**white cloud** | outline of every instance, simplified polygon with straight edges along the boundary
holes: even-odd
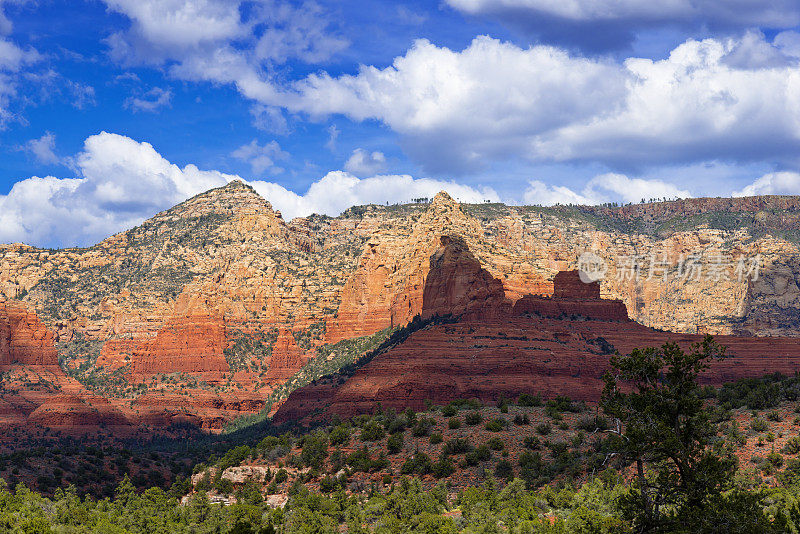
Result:
[[[30,140],[25,144],[24,149],[34,156],[38,162],[45,164],[56,164],[60,162],[60,158],[54,153],[55,145],[55,135],[50,132],[47,132],[39,138]]]
[[[596,161],[618,168],[667,163],[716,160],[759,161],[770,159],[794,159],[800,148],[800,63],[755,32],[742,39],[685,41],[661,61],[631,57],[621,65],[573,56],[555,47],[537,46],[525,49],[487,37],[478,37],[460,53],[421,40],[384,70],[362,65],[357,75],[314,74],[295,84],[296,95],[287,98],[287,107],[318,117],[339,113],[358,121],[377,119],[403,135],[404,148],[429,170],[440,172],[472,171],[493,160],[521,158],[536,162]]]
[[[661,0],[657,2],[650,0],[573,0],[566,2],[559,0],[446,0],[452,7],[471,14],[494,13],[505,10],[527,11],[577,21],[608,20],[650,20],[665,23],[693,20],[700,22],[742,25],[746,27],[763,26],[778,28],[787,28],[800,24],[800,6],[791,0],[715,0],[711,2],[700,0]]]
[[[441,190],[445,190],[454,198],[460,201],[477,203],[486,200],[498,201],[500,196],[491,188],[485,187],[475,188],[454,182],[422,178],[416,179],[408,175],[386,175],[360,179],[346,172],[333,170],[311,185],[305,194],[299,195],[277,184],[259,181],[249,182],[255,189],[281,211],[286,219],[317,213],[335,216],[353,205],[409,202],[412,198],[425,197],[432,197]]]
[[[202,171],[192,164],[181,168],[164,159],[150,144],[137,142],[127,137],[104,132],[87,138],[83,151],[73,159],[81,177],[70,179],[61,179],[54,177],[34,177],[17,182],[7,195],[0,195],[0,242],[21,241],[44,246],[90,244],[114,232],[134,226],[144,219],[193,195],[213,187],[223,185],[235,177],[214,171]]]
[[[566,187],[549,185],[537,180],[530,181],[528,187],[523,194],[523,199],[526,204],[550,205],[557,204],[570,204],[593,205],[607,202],[634,203],[644,200],[667,198],[687,198],[692,196],[690,192],[674,185],[660,180],[654,179],[631,178],[622,174],[606,173],[595,177],[588,181],[582,191],[578,193]]]
[[[206,45],[238,38],[246,35],[247,29],[240,19],[238,1],[234,4],[224,0],[104,0],[110,9],[128,16],[131,20],[131,29],[113,34],[108,41],[113,58],[123,63],[160,63],[171,57],[195,51]]]
[[[0,36],[0,129],[15,115],[9,108],[12,99],[17,93],[18,84],[24,67],[35,63],[41,60],[40,54],[34,48],[23,49],[7,38]],[[0,17],[0,31],[4,24]],[[0,14],[2,14],[2,4],[0,4]],[[10,31],[10,23],[6,27]]]
[[[263,145],[259,145],[257,139],[253,139],[250,143],[241,146],[231,153],[232,156],[250,164],[254,174],[259,175],[270,168],[274,172],[282,172],[282,169],[274,167],[276,160],[284,160],[289,158],[289,154],[283,151],[277,142],[273,140]]]
[[[17,182],[7,195],[0,195],[0,242],[24,242],[41,246],[88,245],[117,232],[140,224],[143,220],[196,194],[225,184],[241,177],[214,171],[204,171],[191,164],[181,168],[162,157],[149,143],[136,141],[124,136],[103,132],[86,139],[83,150],[73,158],[79,177],[64,179],[51,176],[30,178]],[[305,194],[298,194],[278,184],[261,180],[248,182],[288,219],[313,213],[322,213],[334,216],[352,205],[369,203],[404,202],[416,197],[431,197],[443,189],[461,201],[480,202],[485,199],[498,200],[498,195],[490,188],[475,188],[453,182],[427,179],[415,179],[409,176],[378,176],[360,179],[344,171],[333,171],[311,185]],[[258,158],[264,150],[271,153],[281,149],[253,143],[243,146],[243,151]]]
[[[762,195],[796,195],[800,194],[800,173],[794,172],[776,172],[769,173],[759,178],[752,183],[741,190],[733,192],[732,196],[736,197]]]
[[[706,24],[714,26],[790,28],[800,23],[800,6],[793,0],[717,0],[710,1],[698,0],[575,0],[568,1],[557,0],[445,0],[449,5],[461,11],[474,15],[499,14],[514,14],[518,16],[539,17],[545,16],[575,22],[619,21],[634,25],[651,24]]]
[[[298,95],[286,102],[289,107],[317,116],[338,113],[356,120],[378,119],[406,137],[407,148],[432,170],[446,171],[458,166],[471,167],[485,163],[488,158],[528,152],[531,139],[565,124],[589,120],[598,115],[611,112],[625,97],[625,81],[616,66],[604,62],[572,57],[563,51],[552,47],[540,46],[524,49],[486,37],[478,37],[461,53],[419,39],[404,56],[396,58],[391,66],[384,69],[362,66],[356,76],[346,75],[334,78],[324,73],[312,75],[295,85]]]
[[[385,155],[381,152],[377,151],[369,152],[361,148],[357,148],[353,152],[344,165],[344,169],[349,172],[356,175],[374,175],[385,171],[387,163]]]
[[[571,204],[588,205],[599,203],[596,199],[581,195],[564,186],[552,186],[538,180],[532,180],[523,194],[524,204],[537,205]]]
[[[347,42],[331,34],[321,8],[314,1],[293,5],[287,2],[271,1],[252,3],[239,0],[104,0],[109,8],[130,18],[130,29],[112,34],[106,41],[111,57],[121,65],[164,65],[172,76],[185,80],[232,84],[246,97],[268,106],[253,110],[257,125],[272,125],[276,116],[273,109],[280,99],[280,91],[271,78],[276,66],[293,59],[312,64],[322,61],[346,47]]]
[[[163,89],[159,87],[155,87],[140,96],[132,96],[126,99],[123,106],[134,111],[155,112],[160,108],[170,104],[172,96],[172,91],[168,89]]]

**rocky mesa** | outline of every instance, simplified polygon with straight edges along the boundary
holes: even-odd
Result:
[[[623,314],[642,326],[686,334],[708,333],[741,336],[800,336],[800,239],[790,223],[800,217],[800,203],[796,197],[765,197],[734,199],[698,199],[619,207],[507,206],[500,204],[460,204],[443,192],[428,202],[386,206],[356,206],[336,217],[314,216],[287,221],[251,188],[237,181],[202,194],[87,249],[44,250],[22,244],[0,245],[0,298],[19,303],[31,317],[30,343],[49,335],[49,348],[31,349],[25,361],[6,348],[3,362],[58,361],[65,377],[93,395],[104,398],[135,421],[191,420],[209,429],[219,429],[227,420],[284,398],[308,367],[356,360],[364,344],[356,342],[406,325],[413,317],[453,314],[486,322],[504,318],[593,316],[621,323]],[[606,277],[592,291],[591,300],[572,292],[582,303],[554,294],[554,279],[560,271],[574,270],[585,252],[591,252],[607,265]],[[7,343],[9,329],[0,322],[0,343]],[[619,301],[609,307],[602,299]]]

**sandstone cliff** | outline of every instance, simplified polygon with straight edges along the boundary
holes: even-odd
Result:
[[[700,199],[620,207],[508,206],[497,204],[461,205],[442,192],[429,204],[353,207],[338,217],[313,216],[286,222],[266,200],[238,181],[197,196],[95,246],[82,249],[46,250],[19,244],[0,246],[0,298],[20,300],[50,330],[67,373],[115,404],[150,406],[149,398],[175,399],[169,406],[210,417],[206,424],[215,427],[238,410],[251,411],[317,354],[320,347],[404,325],[430,303],[430,313],[473,313],[473,303],[484,298],[499,304],[485,309],[495,313],[503,306],[543,316],[587,314],[620,321],[625,314],[644,326],[687,333],[800,336],[800,236],[793,229],[800,218],[800,202],[795,196],[735,199]],[[526,295],[552,296],[555,273],[576,268],[579,255],[589,250],[607,262],[608,274],[599,286],[602,297],[621,301],[612,308],[594,303],[577,306],[565,299],[531,301]],[[740,257],[761,259],[760,276],[735,277],[730,264],[724,278],[711,276],[708,267],[696,276],[683,276],[688,256],[706,267],[719,257],[732,264]],[[465,264],[471,274],[448,275],[430,280],[429,272],[441,262],[445,269]],[[623,258],[634,258],[646,267],[636,276],[628,276]],[[646,271],[651,258],[658,259],[659,273]],[[472,295],[462,303],[452,295]]]

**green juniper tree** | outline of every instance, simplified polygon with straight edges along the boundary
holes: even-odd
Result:
[[[605,386],[601,399],[601,407],[613,420],[612,438],[616,443],[616,451],[635,465],[635,476],[631,491],[619,503],[640,532],[701,532],[724,531],[756,532],[765,527],[762,514],[757,514],[753,519],[758,526],[755,530],[737,530],[744,526],[737,516],[745,511],[743,502],[730,493],[723,493],[732,486],[736,465],[735,458],[722,447],[723,441],[718,438],[718,426],[702,396],[702,389],[698,382],[699,375],[714,361],[725,357],[725,348],[717,344],[711,336],[706,336],[704,341],[694,344],[687,353],[674,343],[668,343],[658,348],[635,349],[627,356],[614,355],[611,359],[612,370],[604,375]]]

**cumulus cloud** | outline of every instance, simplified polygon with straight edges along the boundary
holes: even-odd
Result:
[[[553,0],[445,0],[450,6],[466,14],[496,18],[516,28],[537,35],[547,41],[575,45],[591,49],[619,48],[630,44],[639,31],[661,27],[695,30],[707,27],[725,30],[740,30],[754,27],[791,28],[800,24],[800,5],[794,0],[715,0],[711,1],[699,0],[576,0],[569,1]]]
[[[154,87],[140,96],[132,96],[126,99],[123,106],[134,111],[155,112],[161,108],[169,105],[172,97],[172,91],[168,89],[163,89],[158,87]]]
[[[443,189],[464,202],[480,202],[485,199],[499,200],[497,193],[490,188],[474,188],[453,182],[391,175],[360,178],[343,171],[331,172],[312,184],[304,194],[298,194],[276,183],[260,180],[247,182],[238,176],[211,170],[201,170],[191,164],[180,167],[166,160],[150,144],[119,135],[104,132],[87,138],[82,151],[73,158],[78,177],[73,178],[33,177],[17,182],[7,195],[0,195],[0,242],[24,242],[41,246],[67,246],[92,244],[115,232],[135,226],[145,219],[194,195],[237,179],[250,184],[288,219],[318,212],[334,216],[355,204],[404,202],[416,197],[431,197]],[[242,151],[257,157],[265,148],[271,153],[280,148],[250,143]]]
[[[241,146],[231,153],[232,156],[250,164],[254,174],[260,175],[266,170],[271,169],[275,172],[282,172],[283,169],[274,167],[276,160],[284,160],[289,158],[289,154],[283,151],[277,142],[273,140],[263,145],[259,145],[257,139],[253,139],[250,143]]]
[[[396,58],[391,66],[384,69],[362,66],[357,75],[345,75],[335,78],[324,73],[312,75],[295,85],[297,96],[287,104],[294,109],[318,116],[335,113],[345,115],[355,120],[377,119],[404,135],[406,148],[432,171],[445,172],[479,167],[489,159],[527,152],[531,140],[565,124],[590,120],[598,115],[611,112],[625,97],[625,81],[617,67],[609,63],[573,57],[556,48],[541,46],[525,49],[487,37],[478,37],[465,50],[458,52],[419,39],[404,56]]]
[[[321,8],[315,2],[306,2],[299,5],[276,1],[253,3],[235,0],[104,0],[109,8],[131,19],[131,28],[113,34],[106,40],[111,58],[123,65],[165,65],[172,76],[186,80],[233,84],[246,97],[267,105],[275,105],[280,91],[270,78],[275,66],[293,59],[312,64],[322,61],[345,48],[348,42],[331,33]],[[257,123],[261,116],[259,112],[256,116]]]
[[[689,191],[663,181],[654,179],[631,178],[625,175],[613,173],[606,173],[595,177],[588,181],[582,191],[578,193],[564,186],[549,185],[537,180],[530,181],[528,187],[523,194],[523,199],[526,204],[550,205],[557,204],[575,204],[590,205],[608,202],[635,203],[644,200],[668,198],[668,199],[692,197]]]
[[[45,246],[72,245],[86,245],[103,238],[114,232],[139,224],[143,219],[204,190],[227,183],[233,176],[213,171],[202,171],[192,164],[181,168],[165,160],[150,144],[137,142],[127,137],[104,132],[87,138],[82,152],[73,158],[80,177],[63,179],[51,176],[30,178],[15,183],[8,195],[0,195],[0,242],[20,241]]]
[[[353,152],[344,165],[344,169],[349,172],[356,175],[373,175],[385,171],[387,163],[385,155],[379,151],[369,152],[361,148],[357,148]]]
[[[761,195],[796,195],[800,194],[800,173],[788,171],[765,174],[741,190],[733,192],[733,196],[737,197]]]
[[[408,175],[382,175],[362,179],[342,171],[332,171],[310,186],[306,193],[301,195],[288,190],[278,184],[260,181],[249,182],[259,193],[270,201],[288,219],[313,213],[327,214],[333,216],[354,205],[410,202],[412,198],[426,197],[430,198],[440,191],[445,190],[454,198],[462,202],[478,203],[486,200],[499,201],[499,195],[490,187],[475,188],[454,182],[422,178],[416,179]]]
[[[52,132],[47,132],[39,138],[30,140],[22,147],[33,156],[39,163],[48,164],[57,164],[60,162],[60,158],[54,153],[55,145],[55,136]]]
[[[343,114],[357,121],[377,119],[403,135],[404,148],[431,172],[475,171],[488,161],[521,158],[536,162],[599,162],[620,170],[665,163],[717,160],[732,161],[793,160],[800,147],[800,61],[755,32],[742,39],[685,41],[662,60],[631,58],[620,64],[577,57],[547,45],[525,49],[487,37],[478,37],[460,53],[422,40],[384,69],[362,65],[357,75],[314,74],[295,84],[296,95],[286,105],[314,116]]]

